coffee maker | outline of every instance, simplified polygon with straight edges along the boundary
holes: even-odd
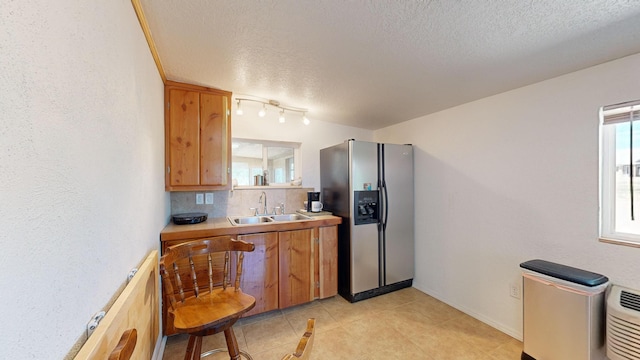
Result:
[[[312,210],[312,202],[315,201],[320,201],[320,192],[308,192],[307,195],[307,205],[306,210],[307,212],[311,212]]]

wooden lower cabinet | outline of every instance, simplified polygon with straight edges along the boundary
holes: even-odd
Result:
[[[314,294],[313,279],[314,281],[314,262],[313,229],[302,229],[304,230],[283,231],[278,233],[279,243],[279,307],[284,308],[309,302],[313,300]]]
[[[256,298],[256,306],[250,311],[243,316],[248,316],[277,309],[279,305],[278,298],[278,232],[268,232],[262,233],[238,236],[237,239],[255,244],[255,250],[244,254],[242,281],[240,287],[244,293],[251,295]]]
[[[256,250],[244,254],[242,281],[240,286],[242,291],[255,297],[256,303],[254,309],[244,315],[245,317],[277,309],[281,309],[310,302],[318,298],[327,298],[337,294],[337,247],[338,233],[336,225],[321,227],[315,227],[297,230],[234,235],[239,240],[253,243]],[[165,335],[172,335],[176,333],[172,320],[167,315],[167,298],[163,296],[163,326]],[[162,241],[162,254],[170,246],[196,239]],[[231,274],[233,282],[235,274]],[[186,296],[193,295],[190,291]],[[235,264],[231,264],[234,270]],[[208,284],[202,284],[203,288]]]
[[[281,309],[309,302],[316,298],[327,298],[337,294],[337,245],[338,237],[337,226],[327,226],[301,230],[278,232],[279,242],[279,304]]]
[[[327,226],[313,229],[317,231],[316,254],[316,273],[315,278],[317,282],[314,294],[316,298],[325,298],[333,296],[338,293],[338,269],[337,260],[338,238],[338,231],[337,226]]]

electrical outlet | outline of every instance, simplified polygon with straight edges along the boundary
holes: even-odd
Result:
[[[213,204],[213,193],[205,193],[205,204]]]
[[[200,205],[204,203],[204,194],[200,193],[197,193],[196,196],[196,204]]]
[[[521,289],[520,284],[516,283],[510,283],[509,288],[510,296],[516,298],[516,299],[520,299],[521,297]]]

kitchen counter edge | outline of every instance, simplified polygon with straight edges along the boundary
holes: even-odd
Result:
[[[210,218],[203,222],[198,224],[178,225],[171,222],[161,231],[160,236],[161,241],[192,239],[224,235],[239,235],[277,231],[285,231],[303,229],[313,227],[319,227],[337,225],[342,222],[342,218],[334,215],[324,215],[320,216],[316,216],[311,219],[302,221],[293,221],[252,225],[242,225],[236,226],[232,225],[227,218]]]

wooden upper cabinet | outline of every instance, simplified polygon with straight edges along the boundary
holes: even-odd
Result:
[[[169,90],[169,99],[167,103],[169,115],[168,120],[168,153],[169,151],[167,175],[170,179],[166,187],[192,185],[199,185],[200,137],[200,126],[199,93],[194,91],[190,91],[175,89]]]
[[[231,94],[230,92],[168,81],[165,87],[165,98],[166,102],[165,117],[165,160],[166,166],[165,189],[169,191],[219,190],[230,188],[231,179],[231,133],[230,122]]]

